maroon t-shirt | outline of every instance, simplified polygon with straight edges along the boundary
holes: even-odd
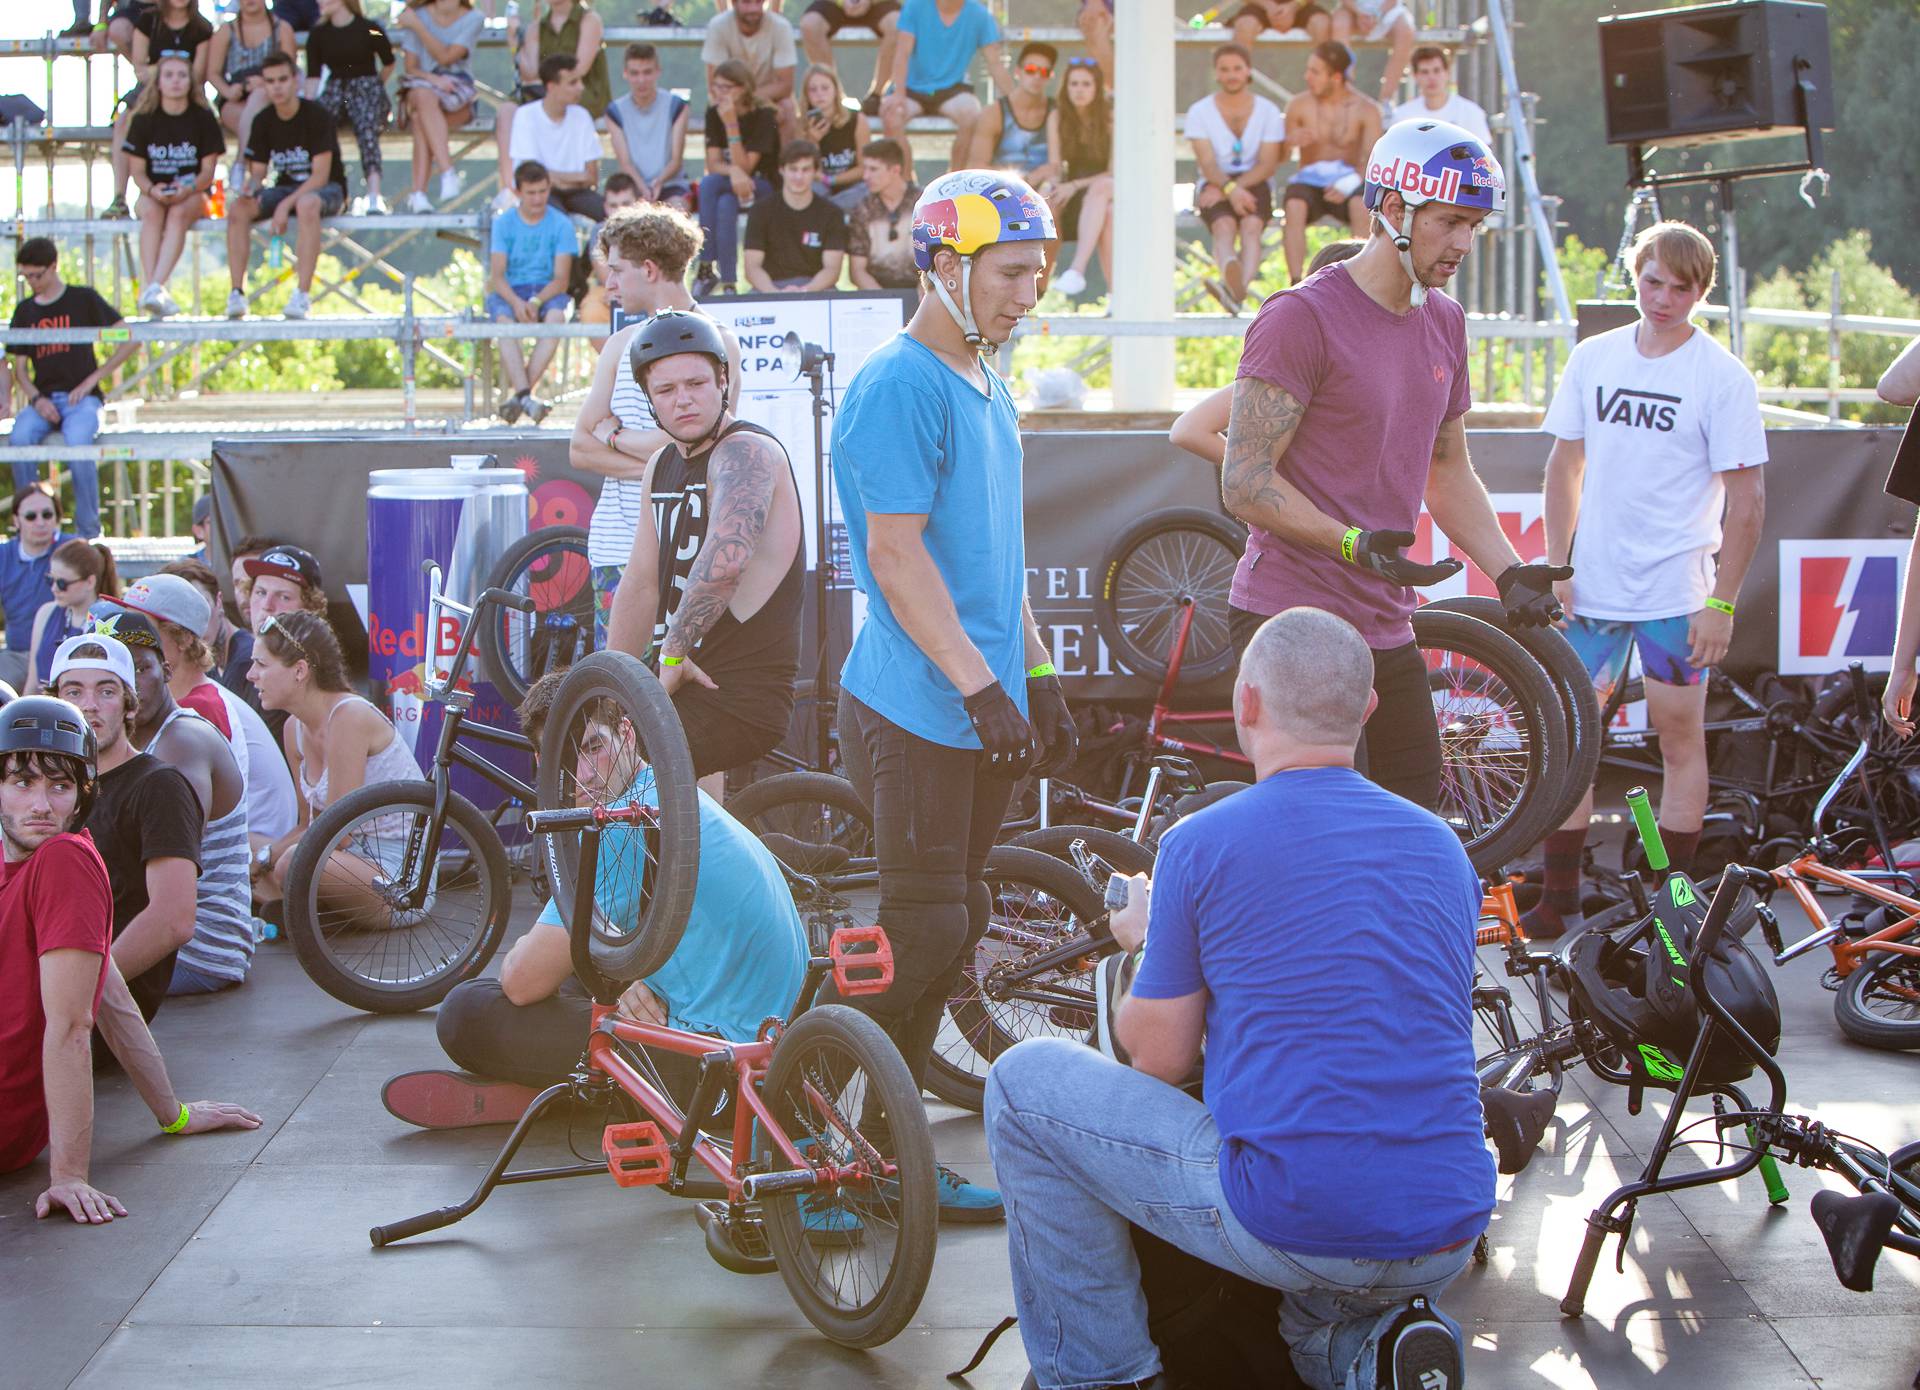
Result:
[[[1439,426],[1465,413],[1471,404],[1463,309],[1440,291],[1429,291],[1424,304],[1403,316],[1381,306],[1354,282],[1345,264],[1334,264],[1266,300],[1247,332],[1238,374],[1279,386],[1307,407],[1278,469],[1312,504],[1337,521],[1361,528],[1415,531],[1422,504]],[[1230,592],[1233,606],[1265,617],[1297,605],[1323,608],[1351,622],[1374,650],[1410,643],[1415,594],[1327,553],[1305,549],[1253,526]]]
[[[89,836],[83,832],[54,836],[24,860],[0,866],[0,1173],[27,1166],[46,1147],[49,1136],[42,1067],[45,1015],[41,1001],[39,956],[56,949],[76,949],[99,954],[102,963],[92,1002],[96,1013],[104,986],[112,922],[112,903],[106,868]]]

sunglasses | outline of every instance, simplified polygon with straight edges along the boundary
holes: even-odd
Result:
[[[1067,68],[1087,68],[1092,69],[1100,67],[1097,59],[1090,57],[1074,57],[1068,59],[1066,64]]]
[[[24,522],[41,521],[49,521],[55,519],[57,512],[50,511],[28,512],[23,511],[17,514],[17,519]]]
[[[1022,69],[1026,74],[1044,77],[1050,77],[1054,69],[1049,65],[1042,63],[1028,63],[1023,65]]]
[[[64,593],[70,587],[87,581],[80,579],[68,579],[52,578],[50,582],[52,586],[56,591]]]
[[[311,654],[276,615],[267,615],[259,622],[258,631],[262,636],[269,632],[278,632],[283,639],[293,647],[301,659],[313,661]]]

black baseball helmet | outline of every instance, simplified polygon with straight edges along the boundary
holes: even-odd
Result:
[[[17,751],[60,755],[75,761],[80,796],[74,826],[84,823],[90,810],[96,789],[96,738],[84,715],[71,702],[48,696],[34,696],[9,700],[0,706],[0,758]]]
[[[668,357],[689,353],[706,355],[715,360],[723,405],[729,388],[728,348],[718,325],[704,314],[685,310],[665,310],[648,319],[634,337],[629,348],[629,363],[634,382],[651,403],[651,395],[646,385],[646,370],[652,363]],[[680,441],[691,445],[701,441]]]

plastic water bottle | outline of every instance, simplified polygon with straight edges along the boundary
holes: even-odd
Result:
[[[268,250],[268,263],[271,271],[278,272],[281,268],[284,250],[284,238],[276,234],[271,238]]]
[[[1194,30],[1201,30],[1212,24],[1217,18],[1222,7],[1215,6],[1193,16],[1189,22],[1189,27]]]
[[[216,178],[211,185],[206,196],[207,215],[214,219],[224,219],[226,212],[226,204],[225,185],[223,180]]]

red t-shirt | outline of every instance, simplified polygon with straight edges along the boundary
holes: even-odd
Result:
[[[1247,332],[1238,374],[1278,386],[1307,407],[1278,470],[1308,500],[1334,520],[1359,528],[1416,531],[1438,428],[1466,412],[1471,404],[1463,309],[1443,293],[1431,290],[1422,306],[1402,316],[1384,308],[1355,283],[1344,264],[1336,264],[1267,299]],[[1265,617],[1297,605],[1322,608],[1352,623],[1377,651],[1410,643],[1415,593],[1324,552],[1307,550],[1254,526],[1231,587],[1231,605]]]
[[[97,1010],[105,981],[112,922],[111,892],[105,866],[89,835],[82,832],[55,836],[24,860],[0,865],[0,1172],[9,1172],[31,1163],[47,1145],[49,1136],[42,1067],[45,1020],[40,991],[39,956],[55,949],[77,949],[100,954],[101,968],[92,1006]]]
[[[229,713],[215,683],[210,680],[204,680],[179,701],[180,705],[199,714],[215,726],[224,738],[232,743],[233,733]]]

